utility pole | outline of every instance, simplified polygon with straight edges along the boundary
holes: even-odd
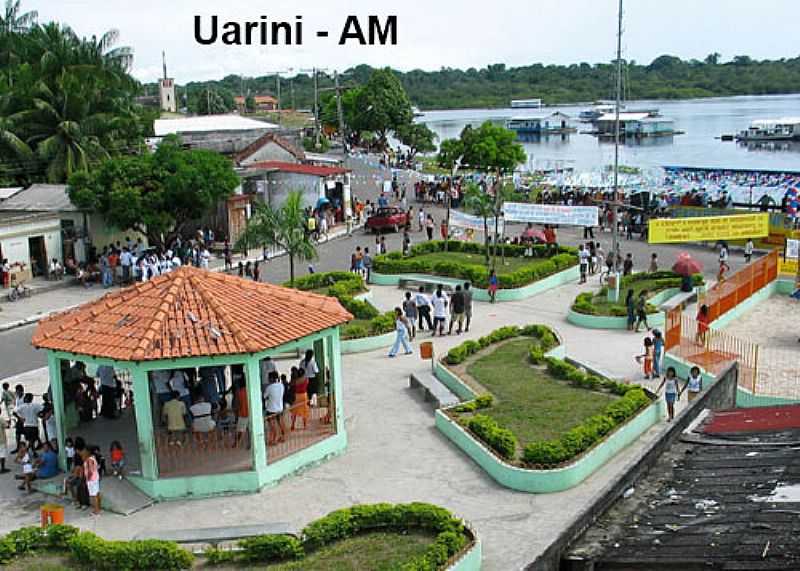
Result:
[[[339,78],[338,71],[334,71],[335,92],[336,96],[337,110],[338,119],[340,135],[342,139],[343,150],[346,155],[347,152],[347,140],[344,121],[341,97],[341,88],[339,82]]]
[[[612,202],[612,216],[613,220],[612,233],[612,253],[614,264],[614,271],[616,275],[617,283],[616,292],[618,297],[619,261],[617,254],[619,246],[618,227],[618,210],[617,203],[619,191],[619,155],[620,133],[620,114],[622,79],[622,66],[621,49],[623,14],[623,0],[619,0],[618,13],[617,58],[616,96],[615,113],[615,144],[613,182],[614,194]]]
[[[320,134],[319,114],[318,95],[318,70],[313,68],[314,99],[314,107],[313,105],[314,113],[315,137],[315,149],[319,149],[321,147]]]
[[[281,87],[280,74],[276,71],[276,80],[277,104],[278,124],[280,128],[282,126],[281,101]]]

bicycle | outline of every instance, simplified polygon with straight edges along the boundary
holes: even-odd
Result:
[[[11,302],[14,302],[23,297],[30,297],[32,294],[32,290],[28,287],[21,283],[18,283],[13,286],[7,295],[7,299]]]

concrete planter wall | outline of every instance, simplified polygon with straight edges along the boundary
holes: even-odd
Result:
[[[480,541],[474,531],[473,532],[475,539],[473,545],[467,550],[455,561],[451,565],[447,567],[447,571],[480,571],[481,567],[482,553],[482,549]]]
[[[341,342],[341,350],[342,354],[349,354],[366,352],[388,347],[390,347],[394,341],[396,335],[394,331],[380,335],[354,339],[343,339]]]
[[[595,329],[627,329],[627,316],[613,316],[591,315],[575,312],[570,308],[567,315],[567,321],[580,327]],[[680,292],[679,288],[671,288],[658,293],[647,301],[655,306],[659,306]],[[659,311],[658,313],[648,314],[648,324],[652,327],[663,327],[667,318],[663,311]]]
[[[522,300],[579,279],[580,275],[578,266],[574,266],[527,285],[519,288],[501,289],[497,291],[496,300],[500,302]],[[369,282],[378,285],[398,285],[401,280],[422,280],[440,283],[453,286],[463,284],[466,280],[454,278],[424,274],[379,274],[372,271]],[[490,301],[490,297],[487,289],[472,287],[474,301]]]
[[[449,418],[441,409],[436,411],[435,423],[438,429],[469,456],[500,484],[511,489],[532,493],[551,493],[569,489],[577,485],[597,470],[624,448],[636,440],[653,425],[660,421],[664,414],[663,400],[656,400],[650,405],[574,462],[564,467],[548,470],[537,470],[521,468],[504,462],[457,423]]]

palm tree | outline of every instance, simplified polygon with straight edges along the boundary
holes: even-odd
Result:
[[[488,221],[495,211],[494,199],[488,193],[484,191],[475,183],[469,183],[466,188],[464,194],[464,206],[475,215],[483,219],[485,245],[485,259],[488,267],[489,262],[489,238]]]
[[[302,193],[298,191],[290,191],[281,208],[275,209],[267,204],[255,203],[255,211],[244,231],[237,241],[236,247],[246,251],[247,245],[271,246],[283,249],[289,255],[290,284],[293,284],[295,276],[295,260],[308,261],[317,258],[316,247],[306,231],[306,216],[303,205]]]
[[[36,23],[38,16],[38,11],[29,11],[25,13],[20,13],[20,8],[21,0],[6,0],[4,13],[0,17],[0,35],[23,33]]]

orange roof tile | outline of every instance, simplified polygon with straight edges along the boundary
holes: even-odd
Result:
[[[35,347],[128,361],[251,353],[275,347],[351,320],[352,316],[333,298],[190,267],[181,267],[175,271],[106,295],[96,300],[40,321],[31,341]]]

